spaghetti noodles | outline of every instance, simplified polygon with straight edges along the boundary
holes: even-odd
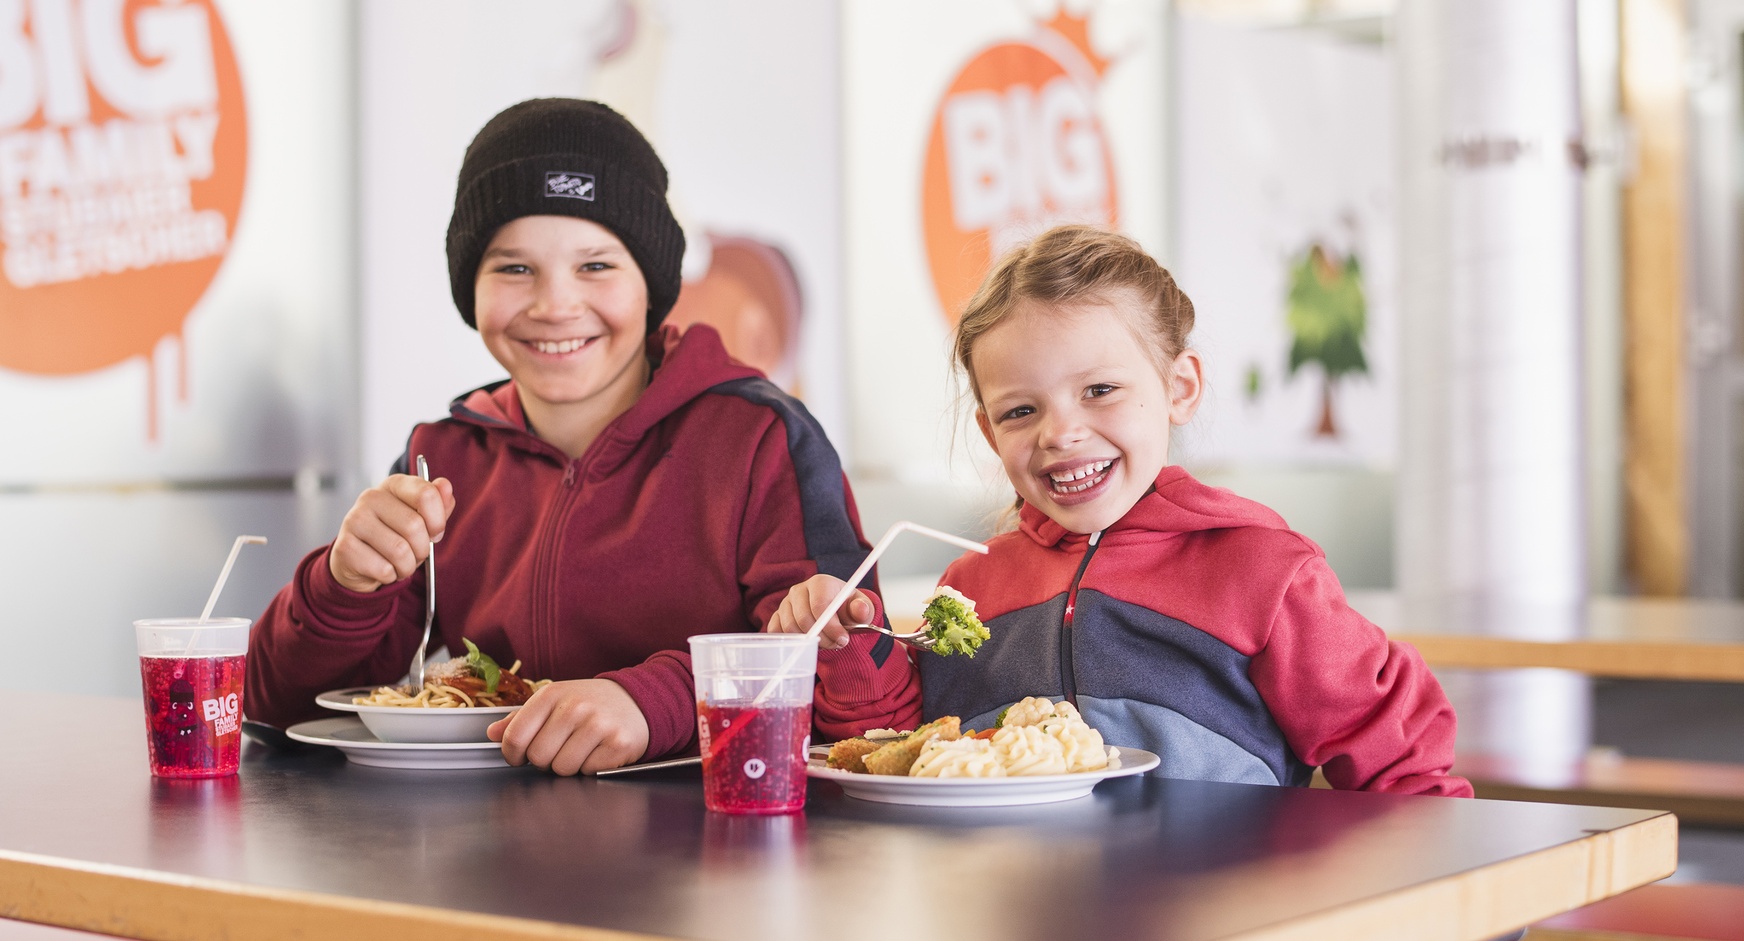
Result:
[[[357,705],[386,706],[413,708],[460,708],[490,706],[511,706],[523,704],[539,689],[554,681],[547,679],[528,681],[518,676],[519,660],[500,674],[494,692],[486,692],[487,682],[476,675],[465,658],[456,658],[431,669],[421,689],[414,694],[401,687],[385,686],[376,688],[369,696],[353,698]]]

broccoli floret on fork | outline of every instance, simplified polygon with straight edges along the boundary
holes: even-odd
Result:
[[[922,616],[925,623],[924,634],[930,641],[930,650],[946,657],[957,652],[971,658],[990,634],[975,612],[974,602],[951,587],[941,585],[929,601]]]

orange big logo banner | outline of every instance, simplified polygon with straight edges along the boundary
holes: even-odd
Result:
[[[1061,13],[1026,40],[1001,42],[981,50],[960,71],[937,107],[925,157],[922,210],[926,249],[935,289],[947,321],[954,324],[994,259],[1006,249],[1054,225],[1067,223],[1116,224],[1117,193],[1109,142],[1096,116],[1096,95],[1109,63],[1089,47],[1086,20]]]
[[[240,208],[246,175],[247,135],[242,88],[235,58],[213,0],[0,0],[0,368],[45,375],[85,374],[142,355],[150,365],[160,339],[181,336],[187,316],[213,279],[228,248]],[[147,435],[156,438],[155,365],[151,368]],[[179,387],[186,396],[185,365]]]

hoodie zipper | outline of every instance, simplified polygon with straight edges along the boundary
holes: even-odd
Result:
[[[558,649],[555,603],[555,588],[560,574],[561,560],[558,544],[573,505],[578,496],[579,460],[567,458],[562,485],[550,513],[546,517],[538,536],[541,559],[535,570],[541,574],[534,588],[537,644],[533,653],[541,659],[535,661],[529,658],[529,662],[552,663],[550,655]]]
[[[1075,674],[1072,649],[1072,630],[1079,585],[1099,542],[1102,531],[1096,531],[1090,535],[1085,553],[1073,577],[1068,590],[1060,635],[1060,654],[1062,688],[1065,700],[1077,707]]]

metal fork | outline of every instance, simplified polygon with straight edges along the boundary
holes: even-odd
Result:
[[[879,632],[887,635],[898,641],[923,650],[931,650],[934,644],[933,639],[926,635],[925,629],[907,633],[899,633],[880,626],[869,624],[850,624],[845,626],[847,630],[869,630]]]
[[[415,695],[423,688],[425,675],[425,657],[428,642],[431,636],[436,602],[434,560],[434,547],[432,543],[425,564],[427,572],[427,595],[426,616],[423,635],[412,662],[408,675],[411,694]],[[416,460],[419,477],[427,483],[430,479],[426,459],[421,453]]]

